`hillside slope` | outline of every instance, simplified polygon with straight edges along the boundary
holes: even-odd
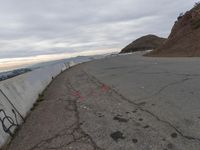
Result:
[[[138,51],[150,50],[160,47],[166,40],[165,38],[161,38],[157,36],[153,35],[148,35],[144,36],[134,41],[130,44],[124,48],[122,50],[120,53],[126,53]]]
[[[163,46],[162,46],[156,50],[146,55],[151,56],[173,56],[171,57],[182,56],[193,57],[200,56],[200,4],[196,4],[194,8],[187,12],[183,15],[179,16],[178,19],[173,27],[170,35],[169,35],[168,39]]]

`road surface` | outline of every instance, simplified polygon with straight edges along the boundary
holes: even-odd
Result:
[[[35,107],[27,118],[25,123],[17,133],[7,150],[106,150],[200,150],[200,58],[150,58],[132,54],[132,55],[117,56],[94,61],[76,66],[66,71],[57,77],[45,91],[38,102]]]

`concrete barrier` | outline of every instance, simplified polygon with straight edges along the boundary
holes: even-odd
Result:
[[[92,60],[88,58],[89,59],[85,59],[82,61],[72,61],[64,63],[58,64],[53,65],[41,68],[7,80],[3,81],[0,82],[0,119],[1,123],[0,128],[0,148],[8,142],[14,134],[15,131],[18,126],[23,123],[25,118],[30,110],[31,109],[41,93],[42,93],[47,86],[52,80],[54,78],[63,71],[75,65]]]
[[[38,69],[35,70],[19,76],[3,81],[0,82],[0,119],[1,123],[0,128],[0,147],[1,147],[8,142],[7,141],[13,136],[15,130],[19,125],[23,123],[23,121],[27,114],[33,106],[33,104],[37,101],[38,97],[52,80],[55,77],[63,71],[70,67],[69,66],[63,63],[64,64],[58,64]]]

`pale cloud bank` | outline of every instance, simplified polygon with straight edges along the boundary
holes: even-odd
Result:
[[[10,58],[26,57],[33,60],[42,58],[45,59],[46,55],[49,55],[48,59],[53,58],[51,57],[58,58],[78,55],[101,53],[114,51],[118,51],[127,44],[138,37],[147,34],[156,34],[159,36],[167,37],[173,24],[180,12],[184,12],[189,9],[194,5],[195,0],[143,0],[60,0],[0,0],[0,59],[7,58],[14,61],[15,60]]]

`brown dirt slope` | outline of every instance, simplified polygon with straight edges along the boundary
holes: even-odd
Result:
[[[178,19],[172,29],[171,33],[168,38],[164,45],[152,52],[146,55],[150,56],[154,56],[181,57],[195,57],[200,56],[200,4],[196,4],[192,9],[184,14],[179,16]]]
[[[160,47],[166,40],[165,38],[161,38],[157,36],[153,35],[147,35],[145,36],[144,36],[134,41],[130,44],[124,48],[122,50],[120,53],[126,53],[138,51],[141,51],[153,49]]]

